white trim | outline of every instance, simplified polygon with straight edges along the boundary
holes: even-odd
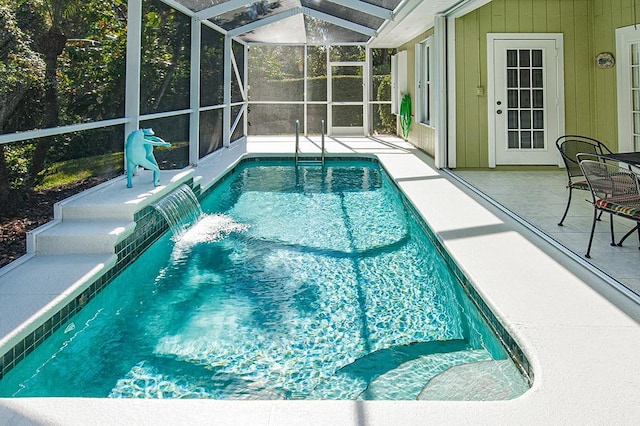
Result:
[[[231,105],[231,66],[233,53],[232,46],[233,41],[230,34],[226,34],[224,42],[224,67],[223,71],[224,81],[224,88],[223,101],[224,105],[223,118],[223,130],[222,134],[223,138],[223,147],[230,147]]]
[[[268,16],[264,18],[239,27],[229,31],[227,35],[232,36],[238,36],[247,32],[255,30],[259,28],[279,21],[288,18],[297,14],[301,12],[301,8],[291,8],[293,9],[286,10],[280,13]]]
[[[192,111],[192,109],[185,109],[181,110],[176,110],[156,113],[143,115],[139,117],[139,121],[146,121],[156,119],[169,117],[190,114]]]
[[[199,110],[200,102],[200,82],[201,50],[201,32],[202,28],[200,23],[200,19],[196,17],[191,17],[191,58],[190,81],[190,105],[192,112],[190,116],[189,133],[189,163],[194,166],[198,164],[199,158],[199,136],[200,114]]]
[[[446,90],[448,118],[447,123],[446,147],[447,153],[446,168],[457,168],[457,117],[456,113],[457,109],[456,96],[456,62],[455,57],[456,51],[455,28],[455,17],[447,17],[447,37],[447,85]]]
[[[435,136],[434,159],[436,168],[442,168],[447,167],[447,107],[446,103],[447,95],[447,57],[446,34],[446,17],[443,15],[436,15],[435,19],[434,38],[431,64],[433,64],[431,71],[432,75],[431,80],[431,117],[430,124],[435,125]]]
[[[387,20],[388,19],[392,19],[393,15],[393,11],[386,8],[362,1],[358,0],[328,0],[329,2],[371,15]]]
[[[633,136],[633,116],[627,113],[633,110],[631,94],[632,85],[630,72],[631,66],[629,46],[634,42],[640,42],[640,30],[633,26],[628,27],[620,28],[615,30],[616,42],[616,52],[617,62],[616,66],[617,88],[618,145],[618,151],[635,151]]]
[[[132,120],[129,118],[117,118],[119,119],[114,119],[95,122],[91,122],[50,128],[32,130],[0,135],[0,144],[5,144],[15,142],[26,142],[27,140],[50,136],[99,128],[112,126],[129,123]]]
[[[303,13],[307,15],[330,23],[339,26],[359,33],[367,36],[372,37],[376,34],[376,30],[362,25],[357,24],[352,22],[326,13],[320,12],[314,9],[303,7],[302,9]]]
[[[201,19],[206,20],[242,7],[250,5],[257,2],[259,0],[230,0],[220,4],[218,4],[199,11],[195,13],[195,16]]]

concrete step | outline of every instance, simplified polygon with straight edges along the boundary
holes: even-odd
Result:
[[[47,255],[52,254],[81,254],[104,253],[114,253],[116,244],[132,233],[137,223],[131,221],[53,221],[30,232],[27,237],[27,253]]]
[[[528,390],[529,386],[512,361],[508,359],[476,362],[452,367],[431,379],[418,396],[418,400],[477,400],[484,401],[507,400],[518,397]]]

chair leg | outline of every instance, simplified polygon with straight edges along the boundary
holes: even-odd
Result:
[[[617,246],[616,241],[615,243],[614,229],[614,225],[613,214],[610,214],[610,225],[611,241],[610,245],[613,246]]]
[[[624,241],[637,230],[638,230],[639,240],[640,242],[640,223],[637,224],[637,225],[626,233],[617,244],[617,246],[622,246]]]
[[[569,192],[567,204],[564,212],[561,219],[558,224],[558,226],[563,226],[563,222],[565,219],[568,213],[569,208],[571,201],[572,193],[572,189],[569,185]]]
[[[595,229],[598,213],[597,209],[594,208],[594,214],[593,219],[590,236],[587,250],[585,256],[586,258],[590,258],[590,251],[592,244]]]

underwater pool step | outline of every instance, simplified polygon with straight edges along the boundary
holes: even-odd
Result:
[[[381,375],[371,382],[367,388],[358,398],[364,400],[415,400],[429,381],[453,366],[491,360],[491,356],[485,349],[480,350],[468,350],[444,353],[437,353],[420,357],[402,364],[396,368]],[[470,376],[466,376],[468,381]]]
[[[515,365],[510,359],[501,360],[483,361],[452,367],[431,379],[418,396],[418,400],[479,400],[484,401],[507,400],[515,398],[521,395],[529,388],[524,378]]]
[[[121,241],[132,232],[136,226],[136,222],[116,221],[54,221],[29,233],[27,239],[27,253],[44,254],[71,254],[94,253],[114,253],[116,244]]]

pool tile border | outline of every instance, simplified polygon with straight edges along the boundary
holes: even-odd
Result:
[[[64,325],[68,320],[82,309],[86,303],[92,299],[128,266],[136,260],[143,252],[169,229],[168,225],[159,213],[151,205],[144,207],[133,215],[136,226],[133,232],[122,241],[116,244],[115,249],[117,260],[115,265],[88,285],[86,289],[40,325],[32,332],[28,334],[5,353],[0,356],[0,380],[21,361],[50,336]],[[191,179],[184,183],[193,189],[197,196],[200,192],[199,186],[194,188],[194,183]]]

